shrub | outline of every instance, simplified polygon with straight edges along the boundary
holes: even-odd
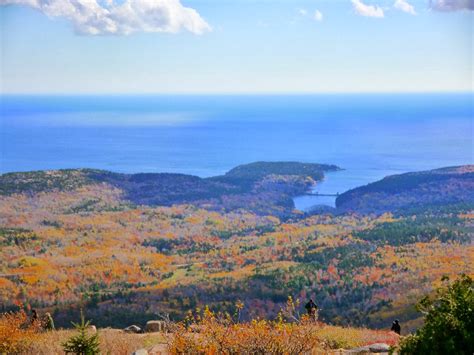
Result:
[[[0,354],[6,353],[8,354],[21,352],[29,346],[37,337],[41,327],[39,321],[31,323],[26,313],[22,310],[17,312],[11,312],[0,315]]]
[[[174,354],[207,354],[211,353],[228,354],[236,354],[240,353],[247,354],[294,354],[308,352],[317,345],[318,340],[313,331],[315,324],[306,324],[288,323],[281,321],[254,320],[247,323],[232,323],[227,317],[215,314],[208,309],[203,312],[202,318],[190,327],[179,325],[180,329],[173,337],[170,346],[170,352]]]
[[[474,354],[474,282],[468,275],[463,275],[454,282],[438,289],[434,298],[425,297],[418,303],[417,308],[425,315],[423,327],[419,329],[416,333],[405,338],[400,343],[400,354]]]
[[[97,332],[91,335],[88,334],[88,329],[91,321],[86,321],[82,312],[81,313],[81,323],[72,323],[76,329],[78,333],[70,337],[66,342],[62,344],[64,350],[66,354],[72,353],[78,355],[94,355],[100,353],[99,346],[99,337]]]
[[[257,319],[244,323],[240,323],[240,312],[244,306],[239,301],[236,306],[237,310],[233,315],[212,312],[209,308],[189,314],[185,321],[176,325],[173,334],[169,335],[169,350],[171,354],[295,354],[310,353],[316,351],[327,354],[332,349],[357,347],[382,342],[394,345],[398,342],[398,335],[392,332],[329,326],[311,319],[306,315],[299,315],[299,302],[289,297],[286,306],[281,311],[276,320],[272,321]]]
[[[249,354],[293,354],[307,352],[316,347],[319,339],[314,331],[318,325],[304,316],[300,318],[294,314],[295,305],[290,297],[286,310],[282,310],[277,320],[272,321],[257,319],[244,323],[240,323],[240,312],[244,305],[238,301],[234,315],[226,313],[214,313],[207,307],[202,311],[198,310],[194,313],[190,312],[184,322],[177,324],[169,345],[169,349],[172,354],[207,354],[211,353],[234,354],[240,353]],[[284,321],[284,314],[291,315],[293,322]]]

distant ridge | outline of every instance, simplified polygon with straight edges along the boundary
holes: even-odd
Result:
[[[474,165],[463,165],[465,166],[448,167],[426,171],[408,173],[389,176],[376,182],[350,190],[340,195],[336,200],[336,205],[338,209],[346,211],[369,212],[377,213],[421,206],[463,203],[474,203]]]
[[[336,165],[292,162],[256,162],[235,167],[224,175],[208,178],[201,178],[197,176],[171,173],[148,173],[126,174],[94,169],[72,169],[8,173],[0,175],[0,195],[8,195],[21,193],[30,194],[52,191],[71,191],[86,185],[107,184],[123,191],[124,199],[136,205],[169,206],[176,204],[193,204],[211,209],[228,211],[239,209],[247,209],[260,214],[269,214],[286,215],[291,213],[294,207],[292,198],[307,191],[315,182],[324,179],[324,172],[340,170]]]

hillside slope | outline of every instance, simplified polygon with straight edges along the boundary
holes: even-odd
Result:
[[[419,172],[389,176],[379,181],[347,191],[336,198],[336,207],[343,211],[351,211],[377,213],[399,210],[409,208],[415,208],[423,206],[442,205],[474,202],[474,165],[464,165],[466,166],[451,167]]]

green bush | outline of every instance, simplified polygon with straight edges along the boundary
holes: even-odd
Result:
[[[454,282],[438,289],[434,298],[425,297],[417,305],[418,310],[425,314],[424,325],[414,334],[402,339],[400,343],[400,354],[474,354],[474,282],[468,275],[463,275]]]
[[[95,355],[100,353],[99,346],[99,339],[97,331],[90,335],[88,333],[88,329],[90,324],[90,320],[86,322],[83,314],[81,311],[81,323],[72,323],[78,332],[79,333],[69,338],[66,342],[62,344],[63,349],[66,354],[85,355]]]

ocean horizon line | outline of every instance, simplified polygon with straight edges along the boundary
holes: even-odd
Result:
[[[49,93],[38,93],[34,92],[28,93],[17,92],[7,93],[0,93],[0,97],[61,97],[93,97],[101,96],[106,97],[127,96],[131,97],[142,96],[224,96],[343,96],[347,95],[356,96],[383,96],[392,95],[396,96],[401,95],[474,95],[474,91],[381,91],[377,92],[367,91],[360,92],[344,91],[336,92],[149,92],[139,93],[125,92],[121,93],[105,92],[79,92],[57,93],[53,92]]]

